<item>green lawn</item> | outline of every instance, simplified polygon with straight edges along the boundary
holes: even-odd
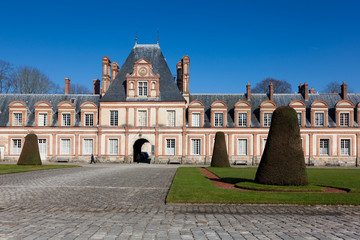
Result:
[[[349,190],[350,192],[346,194],[339,193],[287,192],[277,192],[241,191],[222,189],[218,188],[199,171],[198,168],[190,167],[180,167],[177,172],[167,198],[167,203],[228,203],[232,204],[241,203],[272,204],[298,204],[309,205],[322,204],[349,204],[360,205],[360,169],[307,169],[309,181],[311,185],[326,186],[335,187]],[[226,182],[237,183],[252,184],[257,168],[207,168]]]
[[[76,165],[25,165],[7,164],[0,164],[0,174],[13,173],[25,172],[29,171],[42,170],[48,169],[63,168],[76,167],[80,167]]]

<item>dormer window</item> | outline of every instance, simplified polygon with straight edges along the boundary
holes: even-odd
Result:
[[[138,90],[139,96],[141,96],[146,97],[148,92],[148,86],[147,82],[138,82],[138,88],[139,92]]]
[[[62,114],[62,126],[70,126],[71,124],[71,114],[65,113],[67,114]]]
[[[265,127],[269,127],[271,126],[272,114],[273,113],[264,113],[264,125]]]
[[[238,126],[241,127],[246,127],[247,125],[247,113],[238,113]]]
[[[48,114],[46,113],[39,113],[38,125],[41,126],[47,126],[48,120]]]
[[[93,126],[94,124],[94,114],[85,114],[85,126]]]
[[[299,126],[302,126],[302,113],[301,112],[299,113],[298,111],[297,115],[298,121]]]
[[[215,113],[215,127],[222,127],[223,125],[223,113]]]
[[[22,114],[23,113],[14,113],[13,124],[13,126],[22,126],[23,121]]]
[[[133,72],[126,75],[126,98],[148,98],[155,99],[159,98],[159,85],[160,75],[153,72],[152,66],[151,62],[143,58],[142,58],[137,61],[134,64]]]
[[[349,115],[351,114],[347,113],[340,113],[340,126],[349,126]]]
[[[315,113],[315,126],[324,126],[324,113]]]
[[[219,100],[214,102],[211,105],[211,126],[216,127],[226,127],[227,119],[227,105],[222,101]]]

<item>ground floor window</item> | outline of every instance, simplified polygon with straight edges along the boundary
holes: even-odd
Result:
[[[118,139],[109,139],[109,154],[112,155],[118,155]]]
[[[63,155],[70,155],[71,153],[71,140],[69,139],[61,139],[61,146],[60,153]]]
[[[200,155],[201,153],[201,139],[191,139],[191,154],[194,155]]]
[[[320,139],[320,155],[329,155],[329,139]]]
[[[341,139],[341,155],[350,155],[350,140],[348,139]]]
[[[238,155],[247,155],[247,139],[238,139]]]
[[[83,148],[84,150],[83,151],[85,155],[89,155],[93,154],[93,139],[84,139]]]
[[[46,143],[46,139],[38,139],[39,147],[39,152],[41,156],[41,157],[46,156],[46,149],[47,151],[46,146],[47,148]]]
[[[175,155],[175,139],[166,139],[166,155]]]
[[[12,139],[12,154],[20,154],[21,152],[21,139]]]

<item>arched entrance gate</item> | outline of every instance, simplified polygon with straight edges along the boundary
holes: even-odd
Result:
[[[141,139],[136,140],[133,146],[133,161],[136,162],[143,162],[150,163],[149,152],[145,151],[148,149],[143,149],[143,151],[142,152],[142,148],[145,143],[149,143],[149,141],[145,139],[141,138]]]

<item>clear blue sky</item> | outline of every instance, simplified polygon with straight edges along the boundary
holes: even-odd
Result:
[[[245,93],[247,81],[253,86],[268,76],[290,82],[294,92],[300,83],[306,82],[318,91],[322,90],[329,81],[344,81],[356,92],[360,92],[360,1],[331,1],[306,0],[292,1],[255,1],[111,1],[38,1],[0,1],[0,59],[11,62],[15,65],[30,65],[38,68],[63,87],[65,77],[70,77],[71,82],[91,86],[94,78],[101,78],[101,58],[106,55],[121,66],[132,49],[136,31],[138,32],[138,43],[156,43],[157,30],[160,32],[160,46],[171,70],[175,75],[177,62],[186,54],[190,56],[190,92],[195,93]]]

